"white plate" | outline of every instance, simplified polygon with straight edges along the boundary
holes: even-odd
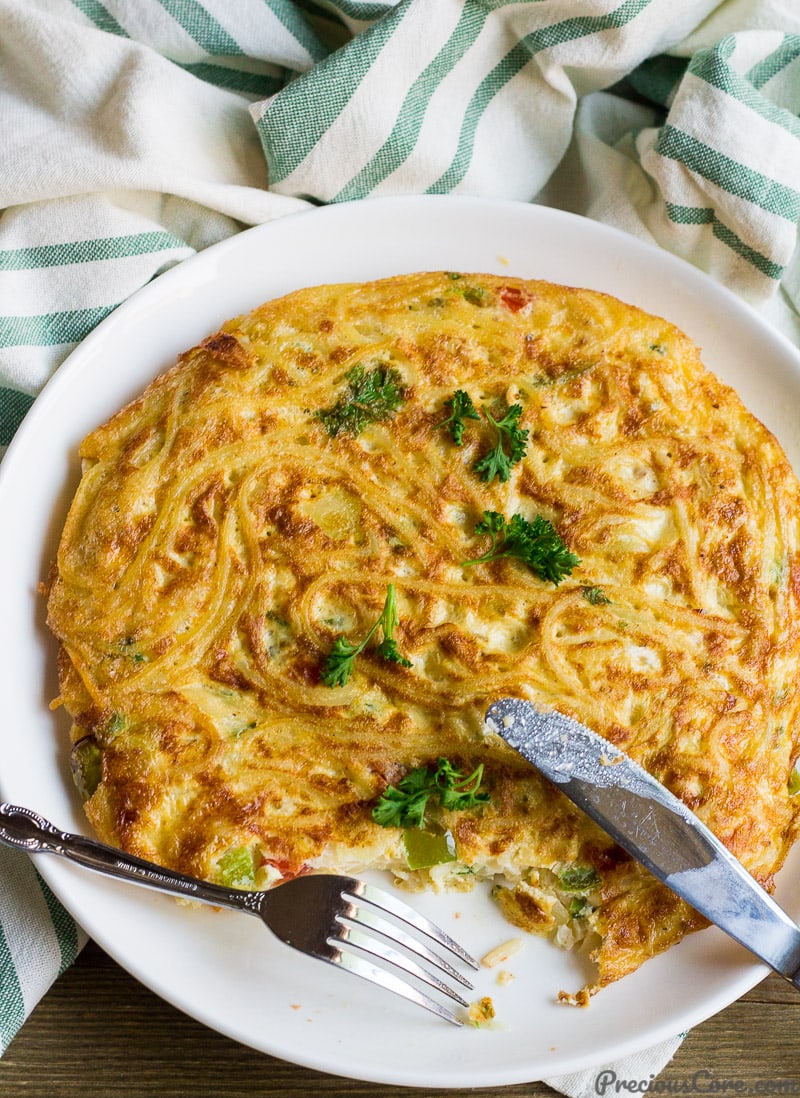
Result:
[[[747,404],[781,439],[796,470],[800,467],[800,356],[736,298],[678,259],[594,222],[535,206],[463,198],[413,197],[341,205],[294,215],[238,235],[165,273],[114,312],[70,357],[34,404],[0,467],[0,514],[4,515],[0,554],[0,696],[5,702],[0,734],[0,788],[4,799],[36,809],[64,829],[88,829],[68,775],[66,717],[47,708],[56,692],[54,646],[47,634],[38,582],[45,578],[78,476],[78,442],[184,351],[227,319],[294,288],[328,281],[364,279],[423,269],[456,269],[536,277],[603,290],[669,318],[701,344],[706,364],[738,389]],[[501,988],[490,969],[478,974],[477,993],[493,996],[499,1021],[493,1030],[456,1029],[376,988],[281,947],[253,918],[182,906],[165,897],[103,879],[54,858],[38,858],[37,865],[52,888],[92,937],[132,974],[178,1008],[242,1043],[305,1066],[375,1082],[427,1087],[484,1087],[531,1081],[619,1058],[689,1028],[737,999],[766,972],[718,930],[704,930],[601,994],[586,1011],[555,1005],[558,989],[578,990],[585,976],[575,958],[532,938],[507,966],[517,978]],[[448,927],[478,956],[514,934],[482,891],[463,896],[414,898],[414,903]],[[800,902],[789,903],[785,891],[798,872],[791,862],[781,875],[778,898],[800,914]]]

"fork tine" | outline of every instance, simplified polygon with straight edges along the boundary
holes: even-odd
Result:
[[[332,874],[311,874],[294,878],[283,885],[258,894],[257,912],[274,935],[286,944],[308,955],[345,969],[391,991],[457,1025],[464,1021],[414,985],[414,979],[468,1008],[468,1003],[437,974],[426,969],[418,961],[428,962],[446,976],[450,976],[451,963],[432,951],[427,943],[414,942],[411,931],[427,937],[476,969],[479,964],[446,933],[402,902],[382,890],[355,878]],[[469,982],[455,972],[455,979],[471,990]],[[369,956],[393,968],[387,969],[371,963]],[[393,924],[396,918],[404,927]]]
[[[473,986],[452,964],[432,950],[423,942],[409,934],[399,926],[379,917],[373,908],[358,905],[352,914],[348,911],[346,917],[349,922],[376,932],[395,944],[399,944],[405,949],[431,964],[471,991]]]
[[[393,974],[353,954],[338,950],[333,958],[326,958],[330,963],[396,994],[417,1005],[422,1007],[456,1026],[461,1026],[465,1023],[454,1012]]]
[[[342,917],[336,917],[341,929],[339,934],[329,939],[330,944],[340,947],[345,946],[352,946],[400,969],[404,972],[422,981],[465,1007],[469,1006],[462,996],[436,975],[428,971],[411,958],[378,939],[364,933],[356,927],[348,925]]]
[[[377,908],[389,913],[435,941],[475,970],[480,970],[479,962],[474,958],[457,942],[444,931],[421,914],[392,895],[374,886],[350,877],[343,889],[343,895],[353,899],[362,899]]]

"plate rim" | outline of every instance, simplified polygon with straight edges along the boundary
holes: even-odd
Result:
[[[627,251],[655,257],[678,277],[686,277],[737,311],[747,310],[749,323],[760,329],[759,335],[791,357],[800,379],[800,353],[791,341],[735,294],[677,256],[610,226],[564,210],[501,199],[486,199],[469,196],[412,196],[377,198],[297,211],[234,235],[176,265],[132,295],[110,314],[71,352],[43,388],[10,443],[0,467],[0,501],[8,481],[16,476],[17,452],[23,452],[65,387],[75,384],[73,377],[117,328],[153,305],[157,311],[173,286],[180,286],[230,252],[234,253],[262,236],[267,240],[279,225],[288,231],[302,219],[314,220],[346,218],[353,209],[415,209],[458,206],[467,211],[500,209],[573,226],[579,224],[599,238],[623,244]],[[421,1079],[411,1073],[408,1078],[399,1078],[395,1071],[381,1078],[373,1072],[361,1074],[351,1066],[346,1069],[310,1055],[305,1059],[249,1042],[199,1008],[159,989],[131,968],[123,951],[97,927],[91,935],[123,968],[182,1011],[238,1042],[315,1070],[372,1082],[438,1088],[454,1086],[452,1080]],[[756,962],[741,965],[742,971],[732,985],[734,995],[687,1013],[679,1022],[680,1029],[691,1028],[730,1004],[762,979],[769,969]],[[36,866],[65,907],[82,926],[89,922],[79,904],[74,912],[69,876],[57,862]],[[609,1054],[616,1059],[639,1051],[675,1034],[662,1026],[660,1031],[619,1042]],[[534,1080],[530,1072],[522,1071],[501,1076],[491,1075],[461,1085],[505,1086]],[[576,1058],[569,1066],[546,1072],[546,1077],[602,1065],[610,1058],[605,1052]],[[0,792],[6,788],[3,767],[0,763]]]

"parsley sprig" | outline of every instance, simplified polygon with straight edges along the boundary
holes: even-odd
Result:
[[[580,563],[579,558],[570,551],[552,524],[541,515],[536,515],[532,522],[517,513],[508,521],[499,512],[483,511],[483,520],[476,525],[475,535],[490,535],[492,545],[482,556],[462,563],[466,566],[482,563],[505,557],[515,557],[523,561],[540,578],[557,584]]]
[[[523,411],[522,405],[514,404],[507,408],[505,415],[499,420],[494,418],[484,404],[482,408],[483,412],[496,431],[497,439],[495,446],[476,462],[473,468],[485,482],[490,483],[496,475],[502,483],[510,478],[511,467],[522,459],[526,455],[529,431],[519,427],[519,420]]]
[[[405,389],[401,383],[401,375],[397,369],[380,364],[369,370],[361,363],[351,368],[345,376],[347,388],[332,407],[316,411],[315,417],[322,422],[330,436],[334,437],[342,432],[357,435],[370,424],[390,418],[402,404],[405,396]]]
[[[411,667],[412,663],[402,655],[393,634],[399,623],[396,605],[394,585],[389,583],[382,613],[359,644],[352,644],[342,636],[338,637],[324,662],[321,674],[321,680],[327,687],[344,687],[353,672],[356,658],[364,649],[376,631],[380,628],[383,633],[383,638],[376,648],[376,652],[386,661],[397,663],[405,667]]]
[[[410,771],[394,786],[388,786],[377,802],[372,813],[373,821],[383,827],[424,828],[426,822],[426,813],[432,800],[445,810],[459,811],[476,807],[489,802],[489,794],[480,790],[484,768],[482,762],[470,775],[465,775],[446,759],[440,757],[435,768],[423,766]]]
[[[453,441],[458,446],[462,445],[465,426],[464,419],[480,420],[480,416],[471,398],[467,392],[459,389],[445,403],[445,408],[450,409],[450,415],[435,426],[436,428],[449,427]]]
[[[484,482],[489,483],[497,476],[502,483],[509,479],[512,467],[526,455],[529,431],[518,425],[523,412],[522,404],[514,404],[507,407],[502,418],[495,418],[485,405],[481,405],[481,411],[494,429],[496,437],[495,445],[473,464],[473,469]],[[454,443],[462,446],[466,419],[480,420],[480,415],[468,393],[458,388],[445,403],[445,408],[450,410],[450,415],[436,425],[434,429],[449,427]]]
[[[581,589],[582,596],[592,605],[597,606],[610,604],[611,600],[605,593],[601,587],[585,585]]]

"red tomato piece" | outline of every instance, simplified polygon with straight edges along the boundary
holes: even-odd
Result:
[[[500,302],[513,313],[521,311],[531,300],[530,295],[519,287],[505,286],[500,289],[499,294]]]

